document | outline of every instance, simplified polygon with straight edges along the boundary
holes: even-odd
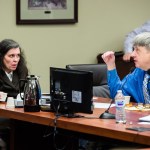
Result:
[[[150,115],[147,116],[139,118],[139,122],[140,121],[150,122]]]

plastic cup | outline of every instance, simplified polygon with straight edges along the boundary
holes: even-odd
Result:
[[[15,107],[15,102],[13,97],[8,97],[7,99],[6,108],[10,108]]]
[[[141,110],[145,107],[144,106],[143,103],[138,103],[137,108]]]
[[[5,102],[7,97],[7,93],[0,91],[0,101]]]
[[[125,103],[127,106],[130,102],[130,96],[124,96],[125,98]]]

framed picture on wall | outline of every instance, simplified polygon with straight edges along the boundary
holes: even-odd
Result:
[[[78,0],[16,0],[16,24],[20,25],[23,24],[70,24],[77,23],[78,21]]]

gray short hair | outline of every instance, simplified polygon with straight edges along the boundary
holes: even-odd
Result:
[[[133,46],[143,46],[147,48],[148,49],[150,49],[150,32],[144,32],[140,34],[139,34],[134,38],[133,42]]]

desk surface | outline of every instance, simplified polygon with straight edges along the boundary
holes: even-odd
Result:
[[[126,113],[127,117],[127,123],[125,124],[116,124],[114,119],[98,119],[76,118],[72,118],[60,117],[57,121],[57,127],[73,131],[90,134],[98,136],[102,136],[111,138],[116,139],[132,142],[141,144],[150,145],[150,131],[140,132],[128,130],[126,130],[126,127],[138,126],[141,127],[150,127],[150,125],[144,125],[138,124],[138,119],[143,116],[148,115],[150,114],[150,111],[143,112],[137,111],[128,111],[127,109]],[[41,112],[43,111],[37,112],[24,112],[23,108],[6,108],[4,103],[0,104],[0,116],[8,117],[8,118],[35,123],[44,125],[48,125],[53,126],[55,117],[54,113],[50,112]],[[95,108],[93,114],[81,114],[87,117],[97,117],[105,111],[105,109],[97,108]],[[114,113],[116,109],[112,108],[111,107],[110,112]],[[99,98],[100,101],[104,101],[107,99],[101,98]]]

